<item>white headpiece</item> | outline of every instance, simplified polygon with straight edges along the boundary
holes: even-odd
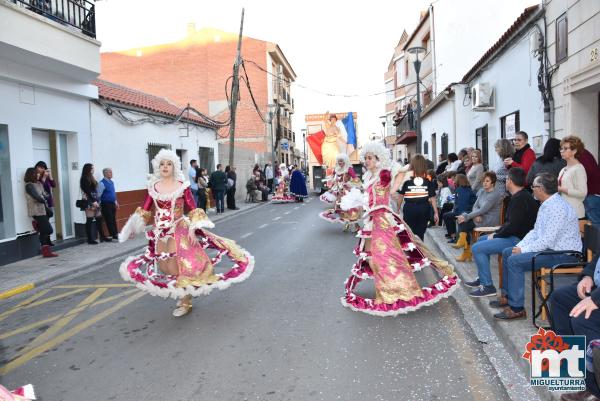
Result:
[[[173,163],[174,172],[174,176],[176,180],[184,182],[186,181],[182,172],[181,161],[175,152],[171,150],[162,148],[158,153],[153,159],[152,162],[153,172],[150,176],[150,180],[160,179],[160,162],[163,160],[167,160]]]
[[[343,153],[339,153],[336,157],[335,172],[338,174],[346,173],[347,171],[350,166],[350,160],[347,154]],[[343,167],[340,167],[338,163],[339,161],[343,161],[344,165]]]
[[[367,143],[362,147],[360,155],[360,159],[364,164],[366,154],[370,153],[376,156],[378,160],[377,165],[379,169],[391,169],[392,165],[391,157],[390,152],[381,142],[372,141]]]

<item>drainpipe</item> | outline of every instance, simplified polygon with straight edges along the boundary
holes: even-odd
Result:
[[[433,93],[432,100],[438,95],[437,86],[437,75],[436,52],[435,30],[434,17],[434,11],[433,4],[430,4],[429,8],[429,12],[431,21],[430,23],[431,29],[432,63],[433,81]]]

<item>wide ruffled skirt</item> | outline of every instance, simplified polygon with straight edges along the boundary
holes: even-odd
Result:
[[[189,295],[194,296],[207,295],[214,289],[225,290],[232,284],[244,281],[251,275],[254,265],[254,259],[252,255],[231,240],[216,235],[204,229],[195,230],[199,241],[193,244],[188,241],[185,235],[187,226],[179,237],[176,231],[177,251],[173,254],[156,252],[156,241],[152,231],[148,232],[149,243],[143,254],[127,258],[121,265],[119,270],[123,279],[134,284],[139,288],[154,296],[177,299]],[[158,260],[176,256],[180,274],[177,276],[165,274],[159,269]],[[223,268],[221,272],[217,272],[217,267],[225,263],[225,259],[230,261],[229,266]]]
[[[460,280],[456,275],[452,266],[429,251],[423,242],[411,232],[400,217],[386,208],[370,215],[366,220],[363,228],[358,233],[359,240],[354,252],[358,259],[351,269],[351,276],[345,281],[345,295],[340,299],[343,305],[357,311],[379,316],[394,316],[417,310],[424,306],[436,303],[442,299],[450,296],[457,287]],[[440,277],[437,282],[421,287],[417,281],[414,272],[430,266]],[[370,298],[357,294],[355,290],[361,281],[370,279],[374,281],[376,298]]]
[[[319,217],[326,221],[333,223],[342,223],[340,224],[353,223],[358,222],[359,218],[360,218],[362,209],[356,208],[345,211],[338,206],[319,213]]]

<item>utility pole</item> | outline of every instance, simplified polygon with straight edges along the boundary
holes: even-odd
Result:
[[[233,71],[232,94],[231,98],[230,113],[231,123],[230,121],[229,138],[230,142],[229,147],[229,165],[233,167],[234,165],[234,150],[235,128],[236,110],[239,93],[239,67],[241,63],[241,52],[242,36],[244,16],[244,8],[242,8],[241,22],[240,27],[238,42],[236,59],[234,64]]]

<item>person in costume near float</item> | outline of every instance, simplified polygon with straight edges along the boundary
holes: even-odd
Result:
[[[343,305],[357,311],[379,316],[394,316],[416,310],[424,306],[433,304],[450,295],[457,288],[459,280],[452,266],[434,255],[390,207],[390,193],[397,190],[400,184],[399,166],[391,161],[389,151],[381,143],[371,142],[362,147],[361,156],[367,170],[363,177],[364,194],[354,188],[342,200],[341,208],[345,210],[363,205],[364,211],[364,227],[358,233],[359,240],[354,252],[358,256],[358,260],[353,267],[350,278],[345,282],[345,295],[341,300]],[[417,281],[414,272],[429,266],[437,271],[441,277],[439,281],[422,288]],[[375,288],[375,299],[366,298],[355,293],[356,286],[365,278],[373,278]]]
[[[290,194],[295,198],[296,202],[303,202],[304,198],[308,197],[308,193],[306,185],[306,180],[304,174],[298,169],[297,165],[294,165],[291,175],[290,184]]]
[[[205,229],[215,227],[202,209],[196,207],[190,188],[181,171],[181,163],[175,152],[163,148],[152,161],[153,173],[149,178],[145,200],[130,218],[119,235],[119,241],[123,242],[136,234],[144,232],[147,225],[152,224],[151,230],[146,232],[149,243],[143,254],[130,257],[120,266],[120,273],[125,280],[135,283],[137,287],[153,295],[178,299],[177,307],[172,313],[177,317],[187,314],[192,308],[191,297],[208,294],[214,289],[226,289],[233,283],[241,282],[251,275],[254,264],[253,257],[233,241],[216,235]],[[225,255],[233,262],[233,267],[223,274],[215,273],[215,267]],[[212,258],[205,252],[208,247],[218,253]],[[152,219],[152,209],[154,209],[154,219]]]
[[[341,199],[353,188],[361,189],[361,182],[350,163],[349,157],[345,154],[338,154],[335,170],[334,183],[329,191],[326,192],[320,197],[322,201],[333,203],[334,207],[319,214],[320,217],[327,221],[334,223],[340,223],[344,224],[344,231],[346,231],[352,226],[355,233],[359,228],[358,221],[361,214],[361,208],[353,208],[349,210],[342,210],[340,206]]]
[[[289,174],[287,169],[285,163],[281,163],[277,175],[278,183],[276,187],[275,195],[272,197],[271,202],[276,203],[280,203],[295,202],[296,198],[290,195],[288,190]]]

